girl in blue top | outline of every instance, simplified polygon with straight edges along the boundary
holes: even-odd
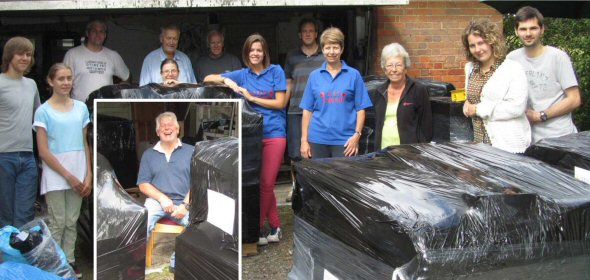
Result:
[[[61,63],[56,63],[49,70],[47,81],[52,91],[52,96],[43,104],[39,107],[35,113],[33,126],[36,131],[37,143],[40,157],[42,161],[41,194],[45,196],[48,209],[48,226],[54,239],[63,249],[68,261],[73,267],[76,272],[74,251],[77,234],[76,227],[81,205],[82,199],[90,194],[92,185],[92,170],[90,158],[90,150],[87,140],[87,126],[89,122],[89,113],[85,104],[69,97],[72,89],[72,71],[70,67]]]
[[[326,61],[320,68],[311,72],[299,107],[303,109],[301,146],[300,151],[303,158],[347,157],[357,155],[358,151],[358,145],[365,119],[365,109],[372,106],[366,87],[360,73],[355,69],[348,66],[341,58],[344,45],[344,34],[337,28],[333,27],[325,30],[320,37],[320,46]]]
[[[270,234],[266,235],[261,232],[258,244],[265,245],[269,242],[278,242],[281,236],[280,224],[274,192],[275,181],[282,161],[286,145],[286,135],[285,108],[287,101],[285,97],[286,91],[286,81],[284,72],[280,66],[270,64],[269,48],[264,38],[258,34],[253,34],[248,37],[244,43],[242,55],[243,63],[248,67],[219,75],[209,75],[205,77],[204,82],[211,82],[226,85],[241,95],[252,105],[254,109],[263,114],[263,133],[262,158],[260,180],[260,226],[262,230],[266,217],[271,228]]]

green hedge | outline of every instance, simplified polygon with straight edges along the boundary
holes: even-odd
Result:
[[[578,77],[579,86],[582,97],[582,106],[574,112],[574,120],[576,125],[580,131],[590,130],[590,29],[590,19],[573,19],[551,18],[545,18],[545,30],[543,42],[546,45],[556,46],[569,54],[571,58]],[[504,34],[506,38],[507,46],[510,51],[517,48],[521,47],[520,42],[514,31],[514,19],[512,15],[506,15],[504,18]]]

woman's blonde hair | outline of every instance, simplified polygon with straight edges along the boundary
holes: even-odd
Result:
[[[480,19],[471,21],[465,29],[462,35],[462,42],[467,60],[473,62],[478,63],[478,61],[470,52],[468,39],[469,35],[472,35],[480,37],[488,44],[491,46],[493,55],[496,60],[502,60],[505,58],[507,50],[505,45],[503,36],[502,32],[496,24],[492,22],[488,19]]]
[[[323,48],[325,44],[336,44],[340,45],[341,48],[344,48],[344,41],[345,37],[341,30],[339,28],[335,27],[330,27],[323,31],[320,37],[320,48],[324,49]]]

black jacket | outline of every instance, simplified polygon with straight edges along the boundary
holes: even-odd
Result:
[[[427,87],[406,76],[406,85],[402,93],[397,110],[397,122],[400,139],[400,144],[425,143],[432,141],[432,112]],[[389,83],[388,79],[384,84],[378,87],[374,102],[375,118],[375,150],[377,151],[382,149],[381,145],[382,133],[387,105],[387,90]]]

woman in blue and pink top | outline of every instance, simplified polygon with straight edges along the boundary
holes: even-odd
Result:
[[[365,109],[372,106],[366,87],[360,73],[355,69],[348,66],[341,58],[344,47],[344,34],[337,28],[333,27],[325,30],[320,37],[320,46],[326,61],[320,68],[311,72],[299,107],[303,109],[301,146],[300,150],[302,158],[317,158],[353,156],[358,154],[358,145],[365,119]]]
[[[92,184],[92,169],[90,157],[90,150],[87,140],[87,132],[89,121],[89,113],[85,104],[69,97],[72,87],[72,71],[70,67],[61,63],[56,63],[49,70],[47,81],[52,91],[52,96],[43,104],[39,107],[35,113],[33,126],[36,132],[39,155],[42,160],[41,194],[45,195],[48,211],[48,225],[53,237],[64,251],[68,261],[73,267],[77,274],[74,252],[77,233],[76,228],[81,206],[82,198],[90,195]]]
[[[286,83],[284,71],[279,65],[270,64],[269,48],[264,38],[258,34],[253,34],[248,37],[244,43],[242,55],[243,63],[248,67],[219,75],[208,75],[203,82],[212,82],[226,85],[243,96],[252,105],[254,109],[263,114],[263,130],[262,161],[260,179],[260,225],[262,229],[266,217],[271,228],[270,234],[266,236],[261,232],[258,244],[265,245],[269,242],[279,242],[281,235],[280,224],[274,192],[275,181],[282,161],[286,145],[286,124],[285,120],[286,90]]]

